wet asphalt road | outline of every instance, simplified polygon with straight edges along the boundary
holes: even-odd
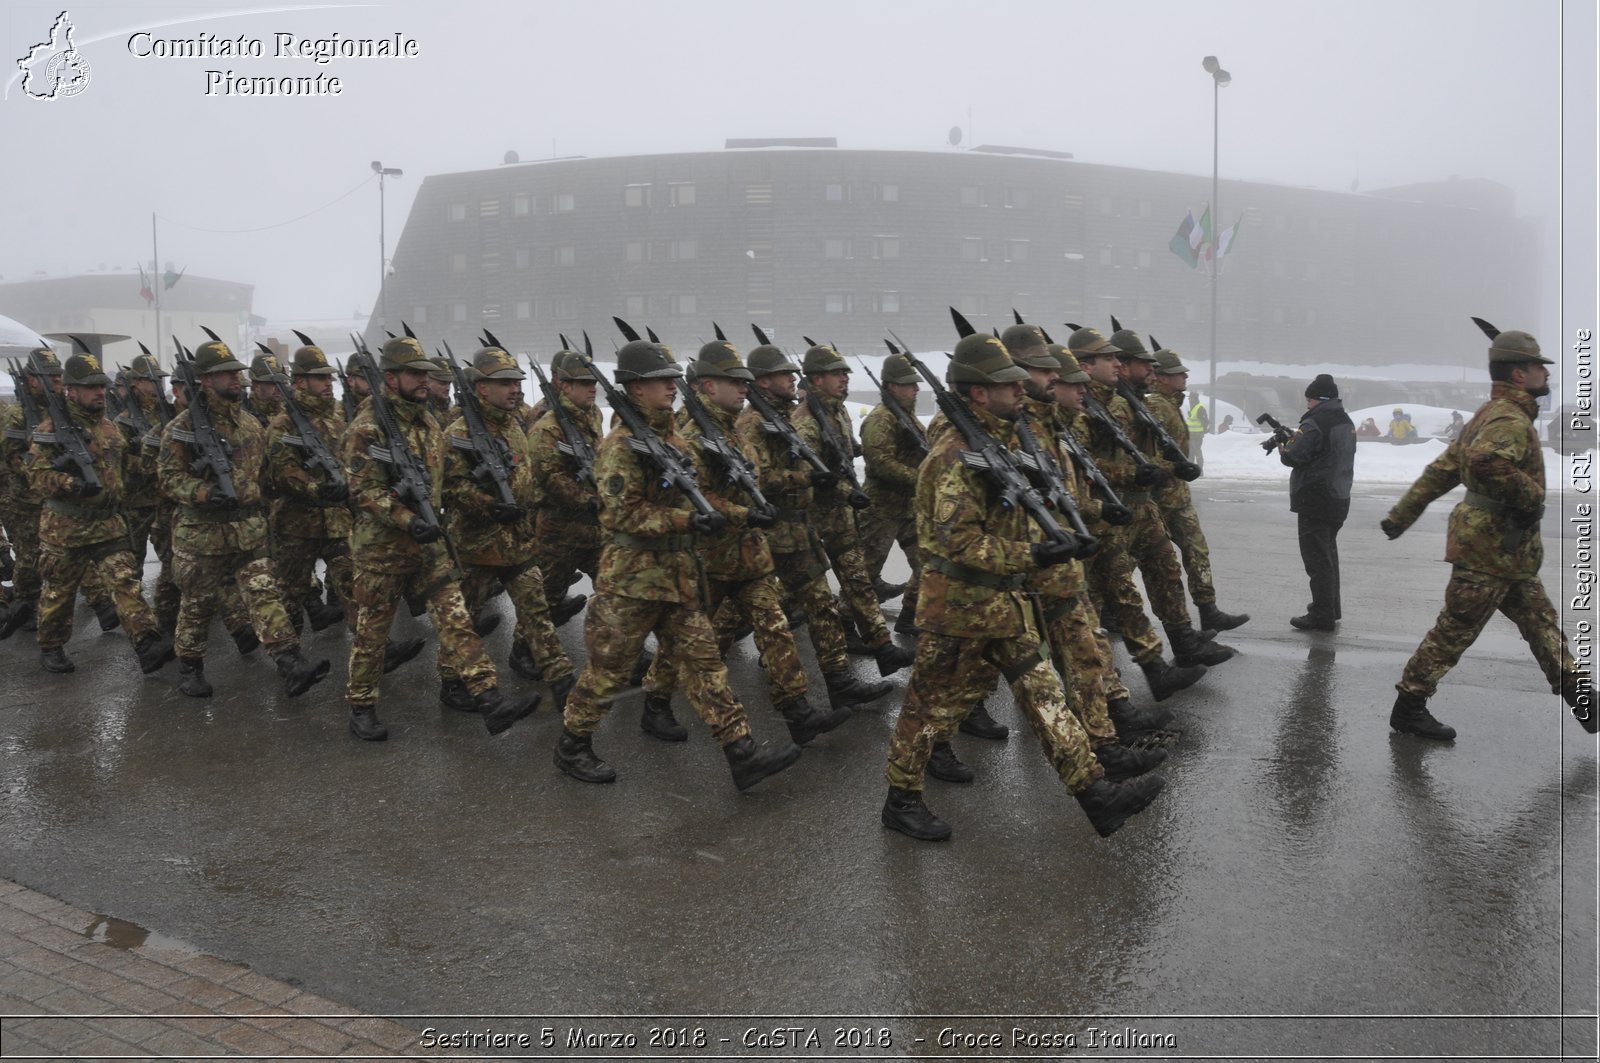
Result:
[[[176,694],[174,669],[141,678],[121,634],[103,635],[80,606],[71,678],[43,674],[26,633],[0,646],[0,874],[85,908],[119,917],[370,1011],[387,1014],[974,1015],[1135,1016],[1098,1025],[1172,1033],[1183,1055],[1594,1054],[1596,746],[1566,715],[1508,621],[1495,620],[1431,705],[1462,734],[1451,747],[1391,735],[1385,724],[1400,666],[1434,618],[1449,571],[1441,562],[1446,501],[1395,544],[1375,528],[1398,488],[1366,488],[1343,535],[1345,619],[1338,635],[1302,635],[1284,623],[1307,599],[1290,513],[1277,490],[1202,481],[1197,487],[1224,608],[1251,612],[1253,622],[1222,637],[1241,654],[1171,702],[1183,725],[1160,801],[1111,840],[1096,839],[1003,692],[990,703],[1016,730],[1006,744],[958,740],[979,781],[964,788],[929,780],[928,803],[955,827],[951,844],[921,845],[879,827],[883,758],[899,691],[811,746],[795,768],[740,797],[706,731],[679,702],[692,741],[669,747],[638,733],[639,695],[621,698],[595,745],[622,773],[616,786],[581,786],[549,763],[558,723],[547,707],[499,739],[436,704],[431,650],[384,682],[388,744],[364,745],[345,734],[343,628],[312,636],[307,649],[334,658],[333,677],[306,697],[287,701],[263,652],[240,660],[218,628],[207,670],[220,694],[202,703]],[[782,736],[748,642],[736,651],[731,672],[759,736]],[[907,1040],[951,1023],[903,1020],[890,1054],[935,1055]],[[1570,563],[1575,540],[1550,534],[1547,585]],[[508,654],[507,623],[488,640],[498,663]],[[956,1027],[1011,1029],[1011,1021],[964,1019]],[[507,690],[542,689],[501,669]],[[581,623],[563,633],[580,652]]]

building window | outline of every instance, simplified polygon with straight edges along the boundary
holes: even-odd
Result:
[[[636,316],[644,314],[646,305],[646,300],[644,295],[629,295],[625,297],[625,304],[626,312],[631,316]]]
[[[1025,209],[1030,205],[1031,199],[1029,190],[1022,188],[1015,188],[1007,187],[1006,192],[1005,208]]]
[[[670,192],[670,201],[672,206],[687,206],[696,204],[695,185],[691,182],[674,183],[669,186]]]
[[[514,311],[516,319],[523,320],[527,320],[532,317],[533,309],[533,305],[531,301],[527,300],[521,300],[516,302]]]
[[[847,293],[827,293],[824,298],[824,309],[827,314],[840,314],[852,312],[852,296]]]
[[[464,272],[466,269],[467,257],[465,253],[456,253],[451,255],[450,262],[450,271],[456,273]]]
[[[962,186],[960,190],[960,203],[964,206],[984,206],[984,189],[980,186]]]
[[[1139,268],[1150,268],[1151,264],[1151,253],[1148,251],[1140,251],[1137,255],[1137,264]]]
[[[697,305],[696,296],[692,294],[684,294],[671,297],[670,309],[671,313],[686,316],[691,316],[697,313]]]
[[[448,205],[448,217],[451,222],[464,221],[466,216],[466,205],[463,203],[453,203]]]
[[[900,255],[900,239],[896,236],[875,236],[873,240],[873,257],[879,259],[898,259]]]
[[[747,185],[746,190],[746,203],[750,206],[771,206],[773,198],[773,193],[771,184],[763,184],[761,185]]]
[[[575,263],[576,253],[574,246],[561,246],[555,249],[555,264],[563,266],[573,265]]]
[[[1012,239],[1007,242],[1005,252],[1007,262],[1024,262],[1029,260],[1030,241],[1026,239]]]
[[[513,198],[513,216],[526,216],[530,214],[532,210],[532,195],[524,193],[522,194],[516,194]]]
[[[624,192],[624,207],[634,208],[647,207],[650,203],[650,184],[632,184],[625,187]]]
[[[961,242],[961,251],[960,256],[962,261],[976,262],[983,260],[983,241],[979,238],[963,238]]]
[[[646,245],[642,242],[627,242],[625,249],[625,261],[631,263],[640,263],[646,261]]]
[[[1081,210],[1084,206],[1084,196],[1081,194],[1069,192],[1063,196],[1063,204],[1067,209],[1074,210]]]
[[[824,257],[828,259],[844,259],[850,257],[850,243],[847,239],[837,238],[826,238],[824,242]]]
[[[498,320],[501,313],[501,309],[500,304],[485,304],[482,309],[482,319],[487,320]]]
[[[885,183],[875,185],[875,199],[880,202],[899,202],[899,184]]]
[[[531,249],[525,247],[516,249],[514,253],[514,260],[516,268],[528,268],[531,264]]]
[[[499,252],[495,251],[485,251],[481,260],[481,269],[485,272],[497,272],[501,267],[501,260]]]
[[[573,193],[558,193],[553,200],[553,212],[572,212],[575,208],[575,199]]]
[[[900,312],[900,297],[898,292],[883,292],[875,296],[874,305],[875,312],[887,314]]]
[[[427,320],[427,307],[420,305],[413,307],[409,319],[414,322],[419,323],[425,323]]]
[[[845,202],[848,198],[847,186],[841,182],[830,182],[825,185],[825,202]]]
[[[500,215],[501,205],[498,199],[480,201],[480,217],[496,217]]]
[[[670,258],[675,261],[692,260],[697,258],[697,240],[681,240],[670,243]]]
[[[454,303],[451,309],[451,318],[452,322],[459,323],[466,321],[466,305],[463,303]]]

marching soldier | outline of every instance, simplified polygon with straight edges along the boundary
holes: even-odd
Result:
[[[1149,774],[1123,783],[1108,782],[1078,719],[1069,710],[1060,678],[1045,661],[1038,624],[1022,590],[1030,574],[1071,557],[1059,544],[1039,542],[1022,507],[1004,507],[982,474],[962,462],[968,440],[952,428],[934,435],[933,446],[919,473],[916,501],[920,551],[924,567],[917,619],[921,631],[913,673],[889,748],[886,769],[889,791],[880,816],[885,826],[923,841],[948,839],[952,830],[923,801],[924,771],[936,743],[949,741],[961,716],[1004,675],[1037,734],[1052,765],[1102,837],[1109,835],[1155,798],[1165,781]],[[1013,363],[998,339],[980,334],[965,336],[956,347],[949,371],[950,386],[969,407],[977,423],[1003,446],[1016,447],[1015,418],[1027,372]]]
[[[439,425],[444,426],[453,422],[460,413],[453,405],[451,398],[451,389],[453,377],[448,367],[440,357],[431,358],[428,373],[428,407]]]
[[[141,454],[129,454],[122,433],[104,417],[106,386],[110,381],[93,355],[77,354],[66,360],[64,410],[71,426],[59,424],[49,414],[38,424],[26,463],[30,485],[44,499],[39,529],[42,587],[37,624],[42,667],[49,672],[70,673],[76,669],[62,649],[71,636],[73,607],[84,574],[92,570],[113,602],[144,673],[152,673],[174,658],[173,646],[159,634],[154,614],[142,596],[141,579],[129,547],[128,526],[119,508],[123,500],[124,469],[141,464]],[[84,470],[62,466],[57,460],[68,431],[75,430],[87,449],[98,484],[85,479]]]
[[[839,584],[841,598],[855,619],[869,652],[875,657],[881,674],[887,676],[910,665],[914,658],[912,652],[895,644],[881,613],[875,590],[867,574],[856,523],[856,511],[871,506],[871,498],[851,484],[847,468],[853,465],[857,448],[850,418],[842,403],[849,390],[850,367],[833,348],[821,345],[810,347],[801,362],[807,382],[807,399],[796,406],[790,418],[802,439],[828,463],[839,480],[829,489],[815,491],[812,514]]]
[[[357,351],[347,357],[342,384],[347,390],[347,395],[341,397],[344,416],[347,424],[352,421],[370,393],[368,382],[361,366],[371,364],[370,355],[363,351]]]
[[[0,623],[0,641],[35,621],[41,585],[38,567],[41,499],[26,477],[25,460],[29,451],[28,426],[19,395],[18,402],[6,410],[0,444],[0,456],[6,467],[6,476],[3,519],[11,537],[15,554],[12,601]],[[61,392],[61,367],[52,349],[45,346],[30,353],[29,362],[23,373],[24,384],[39,406],[43,406],[45,386]]]
[[[164,429],[157,461],[161,490],[177,504],[172,540],[174,577],[181,593],[175,640],[181,678],[178,690],[191,697],[210,697],[214,690],[203,673],[210,621],[217,608],[219,588],[228,584],[238,589],[253,626],[252,636],[265,645],[283,680],[287,697],[298,696],[326,677],[330,663],[324,658],[309,660],[301,656],[299,640],[280,597],[267,552],[267,525],[262,488],[267,456],[267,431],[243,409],[239,374],[246,369],[223,342],[213,339],[195,350],[193,369],[200,392]],[[195,470],[200,445],[193,421],[196,405],[202,401],[219,437],[231,446],[233,494]]]
[[[848,705],[839,705],[830,712],[819,710],[807,701],[808,684],[782,604],[782,594],[770,549],[761,528],[769,526],[776,516],[771,510],[757,508],[754,499],[730,481],[718,458],[700,453],[696,461],[706,470],[701,480],[705,495],[728,520],[728,526],[702,538],[701,559],[707,586],[707,614],[714,615],[725,600],[752,627],[773,705],[786,721],[792,739],[799,747],[844,723],[853,713]],[[736,420],[753,377],[729,342],[719,341],[704,345],[689,369],[689,387],[697,389],[705,413],[729,445],[738,447],[758,476],[757,456],[736,434]],[[688,733],[671,718],[670,700],[676,686],[678,667],[670,645],[662,644],[646,682],[645,716],[654,716],[659,727],[645,731],[664,738],[663,729],[686,738]],[[691,445],[705,436],[702,427],[692,416],[683,431]],[[719,639],[719,653],[725,657],[731,641]]]
[[[565,439],[559,419],[548,409],[539,415],[529,434],[529,455],[535,481],[544,492],[536,517],[535,542],[553,622],[559,627],[582,609],[588,597],[565,595],[582,572],[592,579],[597,575],[600,550],[598,491],[592,480],[582,478],[575,458],[561,452]],[[572,352],[561,351],[551,361],[551,378],[566,417],[593,452],[598,448],[602,433],[602,416],[596,405],[597,383],[593,375]]]
[[[796,458],[785,438],[770,427],[759,412],[751,407],[737,417],[736,427],[746,451],[756,456],[761,492],[777,506],[777,521],[763,533],[774,556],[775,571],[784,589],[804,613],[811,642],[833,702],[838,705],[860,705],[880,698],[893,688],[888,681],[866,682],[851,674],[847,647],[836,600],[828,584],[829,560],[809,520],[815,491],[831,491],[838,481],[834,472],[817,472]],[[778,347],[763,343],[750,351],[747,361],[755,389],[781,420],[795,407],[795,381],[799,368]]]
[[[1164,525],[1179,551],[1187,574],[1190,594],[1198,610],[1202,627],[1219,631],[1235,628],[1249,621],[1248,614],[1228,614],[1218,609],[1210,562],[1209,547],[1194,507],[1189,483],[1175,478],[1157,490],[1154,496]],[[1176,351],[1157,349],[1151,393],[1147,397],[1147,407],[1188,456],[1198,437],[1191,438],[1189,423],[1181,411],[1189,373]]]
[[[612,783],[617,773],[594,752],[591,739],[618,692],[626,688],[647,634],[653,632],[673,647],[689,701],[724,751],[737,789],[743,790],[795,763],[802,751],[791,743],[780,749],[753,741],[744,709],[728,687],[726,668],[703,605],[696,538],[725,526],[723,515],[695,513],[685,493],[663,482],[649,459],[631,450],[632,432],[621,422],[606,436],[597,453],[595,471],[601,498],[600,523],[610,534],[602,554],[596,592],[584,622],[588,660],[564,712],[564,727],[553,755],[557,768],[576,779],[593,783]],[[616,375],[629,401],[663,444],[685,451],[687,444],[674,425],[673,402],[682,372],[657,343],[634,339],[618,351]]]
[[[1516,330],[1501,332],[1474,318],[1492,341],[1487,355],[1492,395],[1444,452],[1435,460],[1379,524],[1390,540],[1398,537],[1416,521],[1428,504],[1460,484],[1468,490],[1450,514],[1445,558],[1453,567],[1437,621],[1404,667],[1389,724],[1393,730],[1445,741],[1455,738],[1455,729],[1436,720],[1426,703],[1497,610],[1517,625],[1555,694],[1559,692],[1584,730],[1595,734],[1598,722],[1591,681],[1577,666],[1539,576],[1544,550],[1539,528],[1547,500],[1541,443],[1534,425],[1538,398],[1549,393],[1549,364],[1532,334]]]
[[[264,428],[270,426],[273,419],[283,411],[282,397],[277,388],[278,381],[288,383],[276,355],[263,351],[253,356],[249,370],[249,401],[245,408]]]
[[[441,504],[446,442],[428,408],[429,374],[434,367],[414,337],[392,338],[383,345],[380,362],[387,402],[403,439],[389,440],[370,397],[346,432],[343,453],[355,515],[350,541],[353,565],[352,601],[356,607],[347,692],[351,732],[363,741],[385,741],[388,729],[377,717],[378,686],[385,667],[388,636],[398,601],[409,592],[423,601],[439,638],[441,671],[463,682],[490,734],[499,734],[533,711],[539,698],[521,704],[504,698],[498,690],[496,671],[475,631],[459,587],[460,574],[451,557],[443,528],[431,523],[396,496],[390,473],[394,448],[403,446],[425,465],[433,509]]]
[[[465,571],[461,590],[470,613],[486,602],[491,582],[501,580],[515,609],[516,621],[509,666],[521,676],[548,681],[559,712],[575,684],[574,670],[552,623],[532,528],[540,488],[527,459],[528,441],[514,413],[525,376],[509,353],[498,347],[486,347],[475,353],[471,376],[484,423],[490,434],[505,445],[513,460],[505,469],[516,503],[504,503],[488,493],[492,487],[475,479],[470,450],[469,428],[463,416],[445,430],[448,446],[444,478],[444,496],[459,561]],[[446,675],[442,698],[471,699],[464,686]]]
[[[168,375],[150,354],[141,354],[125,371],[128,382],[128,405],[139,410],[142,425],[126,410],[114,421],[124,436],[129,458],[128,469],[124,484],[123,512],[129,526],[129,534],[136,571],[142,572],[151,539],[163,534],[156,521],[161,498],[157,465],[162,417],[156,395],[157,382]],[[170,535],[170,523],[164,533]]]
[[[913,506],[917,471],[927,447],[926,433],[915,413],[920,377],[904,355],[892,354],[882,362],[881,381],[917,429],[915,437],[883,402],[866,416],[861,427],[861,444],[866,468],[865,489],[873,504],[859,515],[860,541],[867,573],[877,588],[891,546],[898,544],[911,568],[911,576],[902,592],[900,612],[893,630],[903,634],[916,634],[915,615],[920,574]]]

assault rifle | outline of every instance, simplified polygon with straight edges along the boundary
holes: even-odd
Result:
[[[145,414],[131,378],[125,378],[123,373],[119,373],[119,379],[127,379],[128,395],[117,418],[131,427],[142,444],[146,444],[152,433],[152,428]]]
[[[299,448],[304,452],[301,461],[302,468],[314,473],[320,470],[324,475],[324,484],[335,488],[334,495],[348,488],[342,465],[332,453],[316,428],[306,416],[295,399],[291,387],[281,379],[275,379],[274,383],[284,403],[285,410],[296,433],[281,437],[284,444]]]
[[[925,457],[930,450],[925,431],[873,372],[865,361],[857,355],[857,360],[879,391],[882,402],[900,426],[912,440],[919,457]],[[899,353],[892,343],[885,341],[892,353]]]
[[[167,395],[164,379],[159,373],[155,373],[152,380],[160,422],[160,426],[152,426],[152,431],[158,433],[176,414],[171,398]],[[154,357],[147,347],[141,342],[140,347],[143,354],[154,361]]]
[[[1256,419],[1257,423],[1270,426],[1273,430],[1270,438],[1260,444],[1265,453],[1269,454],[1274,450],[1286,444],[1292,440],[1294,432],[1279,422],[1271,413],[1263,413]]]
[[[982,472],[996,490],[1001,507],[1009,511],[1020,507],[1052,543],[1069,548],[1072,556],[1084,556],[1096,545],[1093,539],[1086,540],[1062,527],[1054,518],[1039,491],[1031,485],[1021,469],[1018,457],[992,437],[977,420],[962,398],[946,388],[919,358],[907,352],[907,359],[932,388],[939,409],[960,433],[970,449],[961,452],[961,460],[968,467]],[[909,347],[901,341],[902,348],[909,352]]]
[[[595,486],[594,465],[595,455],[592,447],[574,422],[562,404],[559,391],[546,375],[535,357],[530,354],[527,359],[537,379],[547,407],[561,432],[562,440],[557,443],[557,450],[568,458],[574,466],[574,477],[580,485]],[[563,336],[563,348],[569,346]]]
[[[106,411],[107,419],[115,421],[124,414],[126,405],[123,395],[119,389],[128,386],[125,371],[120,370],[115,375],[111,384],[107,386],[106,397]]]
[[[14,359],[8,359],[8,371],[13,381],[15,394],[24,416],[24,425],[21,429],[9,428],[5,430],[6,438],[18,440],[26,444],[32,431],[42,419],[42,414],[27,383],[27,378],[32,370],[26,370]],[[43,390],[49,390],[49,385],[47,381],[42,383]]]
[[[738,446],[729,439],[712,417],[695,390],[695,385],[689,384],[683,390],[684,407],[701,432],[698,441],[700,449],[707,454],[715,456],[724,469],[730,484],[743,491],[752,501],[752,525],[756,527],[770,526],[776,518],[777,508],[760,492],[755,466]]]
[[[763,421],[763,429],[766,433],[780,437],[787,446],[791,457],[805,464],[811,469],[813,484],[820,475],[833,483],[838,477],[816,452],[797,432],[790,421],[779,413],[760,392],[759,387],[750,387],[746,399]]]
[[[1100,401],[1091,394],[1086,393],[1084,399],[1084,410],[1107,432],[1115,446],[1129,454],[1137,467],[1136,483],[1147,484],[1156,482],[1160,477],[1159,466],[1152,462],[1132,440]]]
[[[724,520],[698,488],[696,473],[692,461],[674,447],[668,445],[655,432],[631,400],[600,372],[590,354],[577,355],[582,364],[593,374],[615,412],[630,432],[628,445],[635,453],[647,458],[655,467],[659,476],[659,486],[664,489],[675,487],[686,496],[697,513],[717,524]]]
[[[188,396],[188,410],[191,420],[191,430],[172,429],[172,438],[190,445],[195,454],[189,470],[203,478],[209,473],[215,484],[217,497],[223,500],[223,508],[234,508],[240,503],[232,477],[231,448],[216,429],[195,371],[193,357],[174,336],[178,354],[175,360],[175,377],[184,387]]]
[[[487,428],[474,386],[469,383],[449,344],[446,340],[443,345],[445,358],[452,375],[462,414],[468,430],[468,438],[451,435],[449,444],[472,455],[472,477],[484,491],[502,505],[520,508],[511,485],[509,470],[516,462],[505,442],[494,436]]]
[[[34,362],[34,371],[43,383],[43,393],[52,426],[52,432],[41,432],[36,429],[31,433],[32,442],[53,444],[60,449],[51,466],[60,472],[74,472],[84,485],[81,494],[87,496],[99,495],[103,486],[86,443],[82,429],[71,420],[65,400],[45,380],[38,361],[34,355],[29,356]]]
[[[1100,494],[1102,501],[1102,517],[1108,525],[1124,526],[1132,522],[1132,513],[1121,501],[1110,483],[1083,445],[1069,429],[1057,436],[1063,447],[1095,490]]]
[[[454,559],[454,550],[433,505],[431,475],[423,462],[408,446],[385,392],[383,377],[371,355],[363,360],[360,369],[369,386],[371,407],[375,421],[383,432],[387,442],[386,446],[368,445],[368,456],[388,466],[391,493],[431,530],[438,533],[437,538],[443,538]],[[369,353],[359,333],[351,333],[358,351]]]
[[[1118,381],[1117,391],[1127,402],[1135,417],[1155,438],[1162,456],[1174,463],[1174,475],[1187,482],[1191,482],[1201,475],[1201,467],[1189,460],[1182,448],[1153,414],[1149,410],[1132,386],[1125,381]]]
[[[853,450],[840,435],[836,424],[830,417],[817,394],[808,387],[805,400],[807,407],[818,424],[821,441],[840,465],[835,475],[842,476],[851,488],[850,503],[854,508],[866,508],[871,502],[862,490],[854,465],[855,456]],[[803,340],[810,346],[819,346],[807,336]]]
[[[1088,557],[1098,548],[1099,543],[1089,531],[1074,500],[1066,487],[1063,471],[1050,451],[1041,445],[1025,412],[1020,412],[1016,421],[1016,429],[1023,452],[1031,461],[1019,462],[1051,508],[1065,517],[1075,533],[1083,542],[1078,557]]]

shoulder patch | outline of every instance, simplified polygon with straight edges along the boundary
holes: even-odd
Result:
[[[937,522],[942,524],[951,522],[954,518],[958,508],[956,500],[952,498],[943,498],[936,504],[935,517]]]
[[[607,481],[607,487],[608,493],[614,496],[619,496],[623,493],[625,486],[625,480],[623,476],[619,474],[612,474]]]

